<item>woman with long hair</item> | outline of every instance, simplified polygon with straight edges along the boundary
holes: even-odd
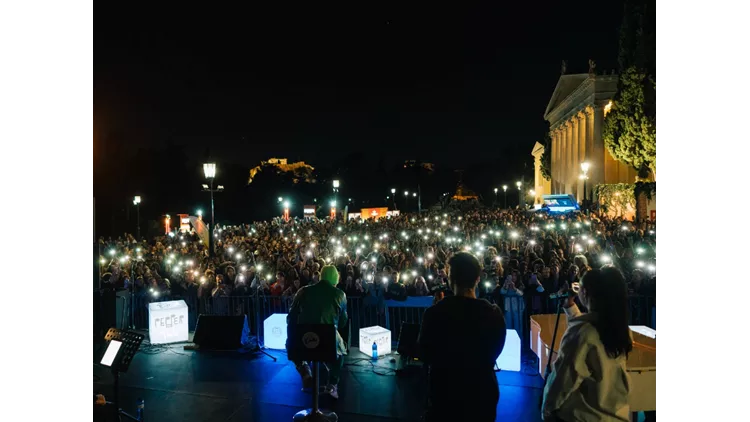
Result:
[[[633,347],[631,334],[628,325],[628,295],[626,282],[621,272],[612,266],[589,271],[580,282],[579,298],[583,304],[590,312],[582,315],[571,296],[563,306],[568,320],[568,327],[562,338],[552,372],[546,382],[542,411],[543,419],[569,422],[594,420],[629,421],[630,411],[628,400],[630,381],[626,371],[626,360]]]

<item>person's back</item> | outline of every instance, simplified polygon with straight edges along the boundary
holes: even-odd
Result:
[[[346,315],[346,297],[344,292],[328,283],[318,283],[314,285],[302,287],[298,292],[298,296],[297,301],[300,305],[296,320],[297,323],[310,324],[334,324],[338,330],[339,319],[342,314],[342,306],[343,308],[343,314]]]
[[[452,420],[494,421],[499,394],[499,390],[494,370],[494,365],[504,346],[506,331],[503,313],[500,308],[474,296],[475,281],[472,287],[470,279],[479,280],[479,263],[472,255],[461,253],[452,258],[451,279],[456,295],[444,299],[426,311],[423,318],[419,341],[422,359],[430,366],[429,406],[427,421]],[[454,277],[463,277],[455,272],[466,272],[469,281],[458,286]]]
[[[338,399],[338,384],[343,363],[343,356],[347,354],[346,345],[338,330],[341,327],[345,326],[348,320],[346,298],[345,293],[336,287],[338,283],[338,273],[334,266],[324,266],[321,281],[316,284],[303,287],[295,295],[286,320],[290,329],[294,324],[331,324],[336,327],[337,359],[329,364],[329,382],[324,391],[333,397]],[[304,388],[311,388],[311,370],[306,362],[296,361],[295,365],[302,378]]]

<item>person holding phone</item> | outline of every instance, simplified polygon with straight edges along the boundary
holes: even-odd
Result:
[[[626,370],[626,360],[633,347],[631,334],[628,325],[628,298],[627,286],[621,272],[612,266],[589,271],[579,284],[579,297],[582,304],[591,311],[583,315],[575,302],[575,296],[568,297],[563,307],[568,321],[568,326],[562,338],[552,372],[547,379],[543,394],[542,415],[543,420],[570,422],[577,421],[630,421],[630,410],[628,399],[630,388],[630,380]]]

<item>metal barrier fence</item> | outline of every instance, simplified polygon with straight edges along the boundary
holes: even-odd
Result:
[[[194,296],[165,296],[135,295],[133,305],[133,318],[136,329],[148,329],[148,303],[170,300],[184,300],[188,307],[189,329],[194,331],[198,314],[227,316],[232,315],[247,315],[250,332],[263,338],[263,321],[275,313],[288,313],[293,298],[261,295],[256,296],[238,296],[198,298]],[[376,325],[389,329],[394,343],[398,342],[402,323],[421,324],[425,310],[431,305],[432,297],[410,298],[405,302],[398,302],[389,300],[373,303],[369,302],[366,297],[347,297],[347,311],[350,324],[351,346],[359,347],[359,329]],[[541,296],[500,296],[496,304],[504,311],[507,328],[515,330],[528,346],[529,319],[531,315],[556,313],[557,301]],[[655,297],[645,296],[629,296],[629,325],[645,325],[655,329]],[[256,332],[255,317],[259,318],[259,332]],[[259,313],[254,311],[257,302]]]

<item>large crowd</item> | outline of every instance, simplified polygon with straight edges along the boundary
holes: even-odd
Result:
[[[620,269],[628,280],[631,295],[655,296],[655,223],[638,223],[579,213],[557,216],[525,211],[477,209],[468,211],[431,212],[365,221],[360,220],[340,221],[300,219],[280,219],[236,226],[219,226],[213,232],[215,253],[211,256],[206,242],[192,230],[138,241],[131,235],[99,240],[101,284],[104,288],[134,289],[136,295],[152,297],[181,296],[213,297],[222,296],[247,296],[255,292],[272,296],[293,296],[301,287],[319,282],[321,266],[333,263],[341,273],[339,287],[349,296],[377,295],[386,299],[404,300],[409,296],[441,296],[450,293],[447,285],[448,259],[458,251],[465,250],[475,254],[484,265],[477,295],[498,302],[513,296],[543,296],[566,289],[593,267],[612,265]],[[546,301],[533,299],[529,305],[544,308]]]

